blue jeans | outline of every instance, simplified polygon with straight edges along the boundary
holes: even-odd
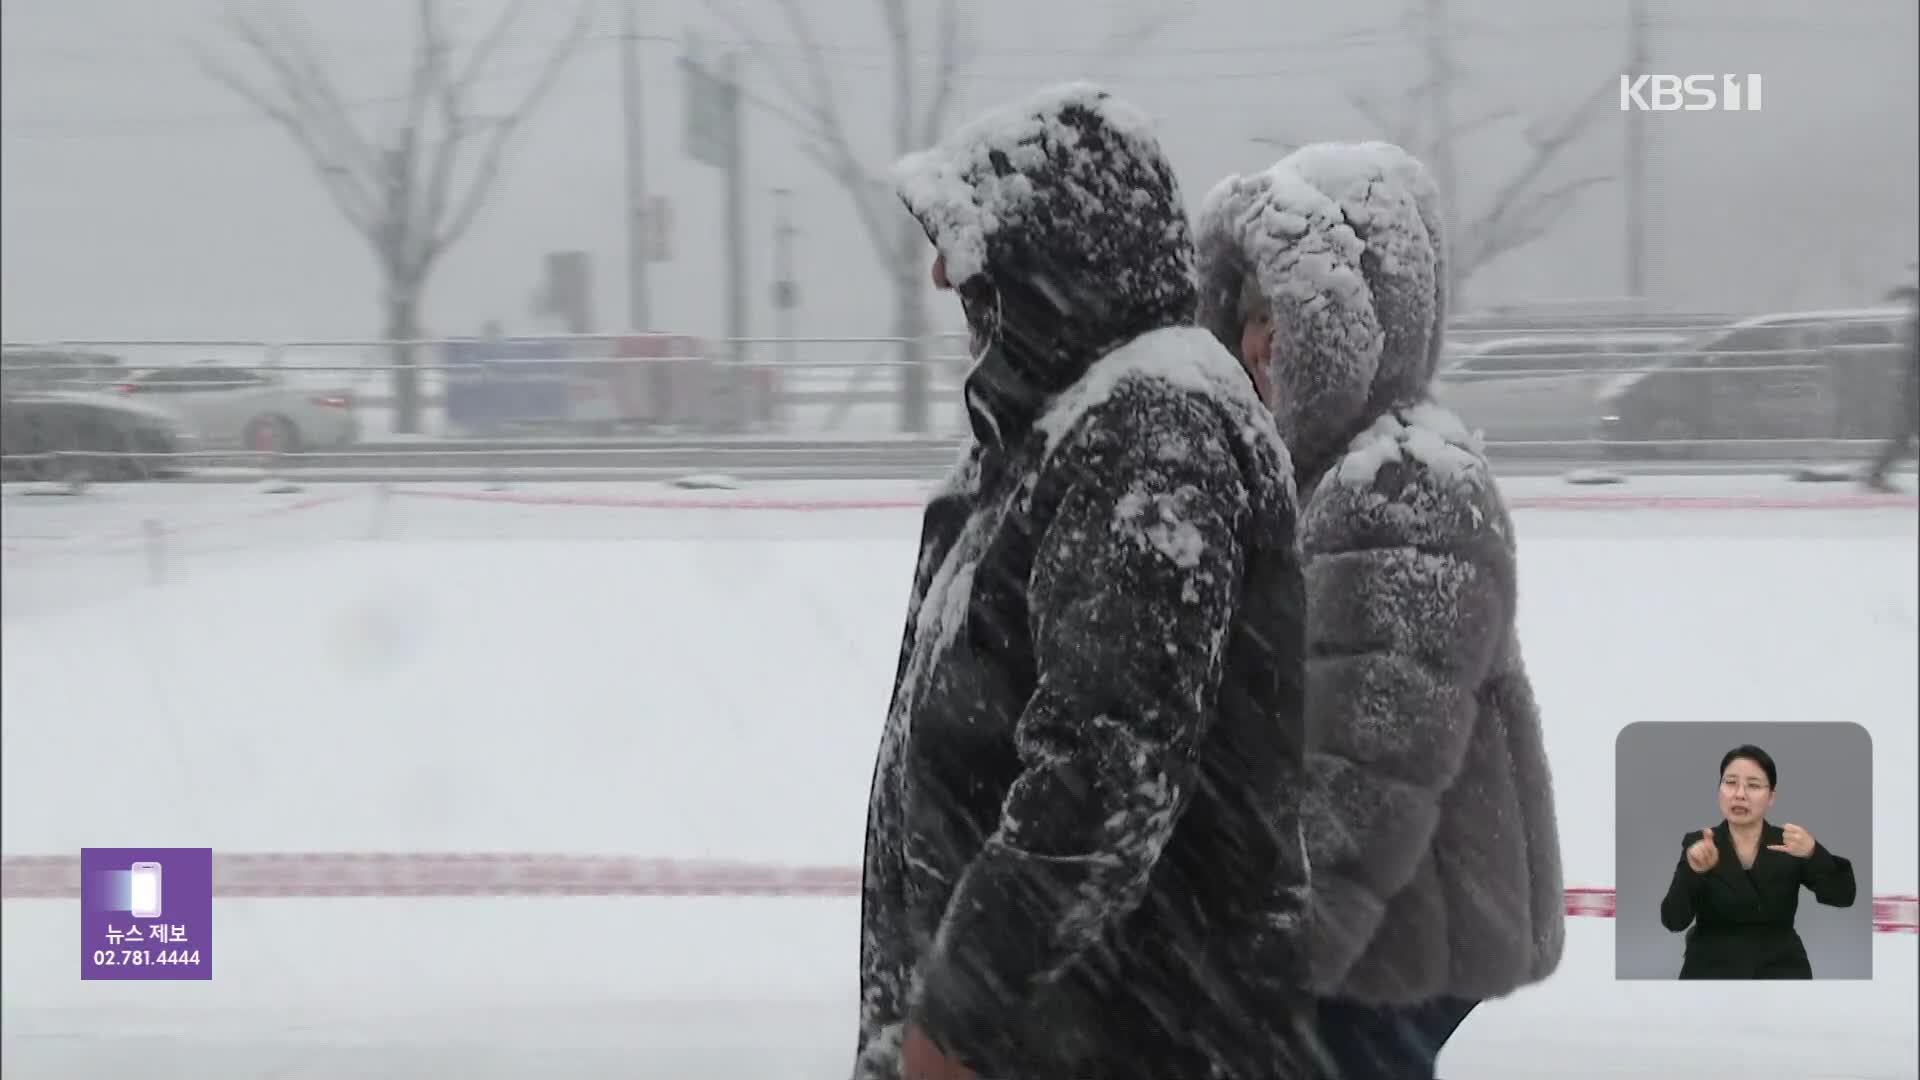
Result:
[[[1436,1061],[1443,1047],[1478,1002],[1466,999],[1443,997],[1413,1006],[1373,1006],[1335,999],[1322,1000],[1318,1006],[1320,1038],[1336,1069],[1329,1080],[1436,1080]]]

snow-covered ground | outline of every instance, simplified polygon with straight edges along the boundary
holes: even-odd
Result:
[[[637,485],[527,486],[505,494],[530,499],[450,499],[330,485],[287,496],[222,485],[102,487],[75,499],[7,492],[0,502],[5,577],[0,635],[0,845],[7,854],[71,854],[82,845],[201,845],[229,851],[504,851],[725,857],[850,865],[858,859],[871,754],[888,689],[918,520],[915,485],[815,484],[685,493]],[[9,899],[0,923],[4,1073],[22,1077],[843,1077],[853,1024],[855,900],[519,899],[229,899],[216,904],[217,972],[211,983],[81,983],[76,966],[77,903]],[[1904,779],[1916,756],[1916,513],[1910,504],[1883,509],[1520,510],[1524,646],[1550,728],[1570,886],[1612,884],[1613,738],[1625,723],[1647,719],[1855,720],[1872,730],[1877,761],[1874,893],[1915,892],[1916,787]],[[1917,1071],[1915,936],[1876,935],[1874,980],[1787,985],[1614,983],[1611,922],[1580,917],[1552,981],[1474,1013],[1442,1061],[1453,1077],[1913,1077]],[[1590,493],[1834,499],[1851,489],[1765,480],[1660,478],[1589,490],[1545,480],[1508,483],[1514,501]],[[808,499],[872,503],[865,509],[802,509]],[[714,508],[757,498],[763,509]]]

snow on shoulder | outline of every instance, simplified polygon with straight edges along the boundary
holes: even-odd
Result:
[[[1354,440],[1326,482],[1351,487],[1372,487],[1384,466],[1395,461],[1415,464],[1441,484],[1478,483],[1492,475],[1482,440],[1452,412],[1433,403],[1424,403],[1383,415]]]
[[[1108,401],[1120,386],[1132,379],[1157,379],[1174,387],[1235,403],[1235,411],[1245,413],[1249,429],[1240,437],[1270,440],[1282,462],[1288,459],[1274,422],[1236,361],[1207,330],[1189,325],[1149,331],[1101,358],[1075,385],[1059,396],[1035,425],[1045,438],[1047,455],[1066,441],[1086,413]]]
[[[1481,441],[1451,412],[1428,401],[1387,412],[1348,444],[1346,453],[1329,468],[1305,501],[1302,517],[1303,544],[1310,550],[1335,550],[1363,535],[1373,547],[1457,548],[1474,536],[1489,538],[1504,546],[1512,544],[1511,523]]]
[[[1016,104],[989,111],[961,127],[935,147],[907,155],[894,165],[893,175],[902,199],[933,235],[934,242],[946,260],[948,277],[957,284],[985,270],[989,236],[1023,216],[1036,191],[1028,175],[1048,169],[1050,152],[1073,149],[1079,142],[1079,130],[1061,117],[1079,109],[1096,116],[1101,125],[1137,147],[1142,158],[1158,158],[1159,148],[1148,117],[1093,83],[1075,82],[1050,87]]]

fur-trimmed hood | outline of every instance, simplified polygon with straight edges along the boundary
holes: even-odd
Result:
[[[1425,400],[1439,360],[1445,314],[1445,262],[1436,190],[1420,162],[1390,143],[1320,143],[1301,148],[1263,172],[1225,178],[1206,196],[1197,224],[1200,323],[1238,354],[1242,292],[1251,279],[1271,306],[1274,327],[1269,379],[1276,395],[1275,414],[1306,491],[1342,452],[1350,439],[1392,409]]]

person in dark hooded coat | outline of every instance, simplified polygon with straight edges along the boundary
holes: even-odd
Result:
[[[1516,552],[1513,526],[1478,438],[1430,398],[1444,326],[1446,265],[1434,188],[1421,164],[1390,143],[1305,146],[1263,174],[1225,179],[1210,192],[1198,220],[1202,322],[1259,374],[1297,469],[1308,602],[1309,789],[1303,815],[1313,880],[1308,957],[1327,1047],[1347,1080],[1432,1080],[1440,1049],[1476,1003],[1546,979],[1559,965],[1564,943],[1564,898],[1553,791],[1543,732],[1516,631]]]
[[[1296,1021],[1309,1023],[1300,940],[1306,881],[1299,824],[1303,602],[1289,461],[1273,424],[1234,359],[1197,325],[1192,237],[1174,176],[1144,118],[1097,88],[1076,83],[985,117],[896,167],[902,198],[932,239],[935,280],[959,295],[977,358],[963,386],[973,434],[954,473],[927,507],[894,690],[872,781],[863,876],[857,1078],[1286,1078],[1300,1075]]]

